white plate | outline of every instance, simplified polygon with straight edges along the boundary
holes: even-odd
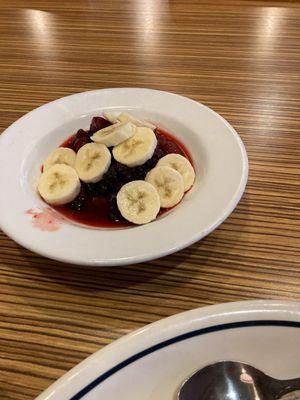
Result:
[[[197,370],[212,363],[224,360],[239,361],[255,366],[271,376],[281,379],[300,377],[300,303],[267,301],[248,301],[207,307],[182,313],[147,326],[120,339],[91,356],[74,368],[37,398],[37,400],[117,400],[175,400],[177,391],[184,380]]]
[[[170,93],[148,89],[126,88],[118,88],[92,91],[69,96],[47,104],[29,113],[14,123],[0,137],[0,225],[5,232],[17,242],[27,248],[50,258],[78,264],[97,265],[116,265],[140,262],[160,257],[179,250],[199,240],[216,228],[233,210],[242,196],[247,179],[248,165],[246,152],[242,142],[235,130],[220,116],[205,106],[187,98]],[[115,230],[93,229],[75,225],[67,221],[52,221],[57,230],[49,231],[40,231],[37,227],[45,228],[45,218],[53,218],[43,211],[45,206],[36,193],[35,189],[40,166],[47,155],[71,134],[81,128],[87,128],[93,116],[101,114],[105,110],[124,110],[132,112],[135,116],[154,121],[182,140],[191,153],[196,168],[196,181],[194,186],[179,205],[168,214],[147,225]],[[32,222],[33,213],[36,217]]]

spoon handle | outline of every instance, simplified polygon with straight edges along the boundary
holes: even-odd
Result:
[[[279,399],[284,395],[297,390],[300,390],[300,378],[295,378],[297,379],[283,380],[274,380],[270,382],[269,388],[270,390],[273,394],[275,399]]]

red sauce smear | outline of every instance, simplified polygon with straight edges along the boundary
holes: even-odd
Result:
[[[121,218],[118,220],[118,212],[115,199],[112,218],[112,208],[110,203],[104,196],[91,193],[86,189],[89,185],[82,184],[82,191],[74,202],[66,205],[53,208],[68,219],[80,224],[92,227],[105,228],[121,228],[133,226],[135,225]],[[158,142],[153,158],[154,165],[150,166],[145,165],[150,162],[148,162],[143,166],[135,168],[144,168],[145,174],[156,165],[157,160],[166,154],[175,153],[183,155],[192,163],[192,159],[187,149],[181,141],[161,128],[157,128],[155,132]],[[68,147],[78,151],[78,140],[80,148],[84,143],[84,134],[80,133],[83,138],[83,143],[74,134],[61,144],[61,147]],[[133,169],[129,169],[113,161],[111,168],[126,168],[129,175]],[[161,209],[159,215],[166,213],[170,209]],[[81,195],[84,204],[81,208],[80,197]],[[134,180],[139,178],[128,179]]]
[[[32,216],[32,223],[33,227],[37,228],[43,231],[55,231],[59,230],[60,226],[60,221],[54,214],[53,216],[53,211],[43,210],[34,211],[33,209],[30,209],[26,211],[27,214]]]

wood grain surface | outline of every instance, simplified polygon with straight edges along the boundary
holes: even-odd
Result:
[[[247,299],[281,299],[300,300],[299,224],[300,214],[300,135],[299,130],[300,78],[300,2],[270,1],[131,0],[72,1],[52,0],[0,0],[0,127],[1,131],[28,111],[56,98],[90,89],[127,86],[150,87],[174,92],[190,97],[211,107],[226,118],[240,134],[247,148],[250,165],[249,179],[245,194],[235,211],[216,231],[200,242],[176,254],[144,264],[119,268],[92,269],[63,264],[43,258],[24,249],[1,233],[0,238],[0,400],[31,400],[66,371],[95,351],[126,333],[158,319],[200,306]],[[1,196],[5,196],[5,188],[1,188]]]

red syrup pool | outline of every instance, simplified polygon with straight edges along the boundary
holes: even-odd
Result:
[[[134,180],[144,179],[148,171],[155,167],[159,159],[167,154],[176,153],[183,155],[192,163],[191,157],[187,149],[179,140],[169,133],[157,127],[155,131],[158,143],[155,151],[151,159],[141,166],[130,168],[119,163],[112,158],[112,162],[108,171],[100,182],[92,184],[87,184],[82,182],[80,193],[76,199],[72,202],[63,206],[56,206],[52,208],[68,219],[80,224],[96,228],[120,228],[129,227],[135,225],[123,219],[118,209],[116,201],[116,196],[119,190],[124,184]],[[85,131],[81,129],[61,144],[61,147],[66,147],[71,148],[77,152],[81,146],[91,141],[90,136],[97,130],[109,125],[107,121],[100,117],[94,117],[98,119],[98,124],[97,128],[92,129],[93,121],[89,131]],[[161,209],[158,217],[166,212],[170,209]]]

